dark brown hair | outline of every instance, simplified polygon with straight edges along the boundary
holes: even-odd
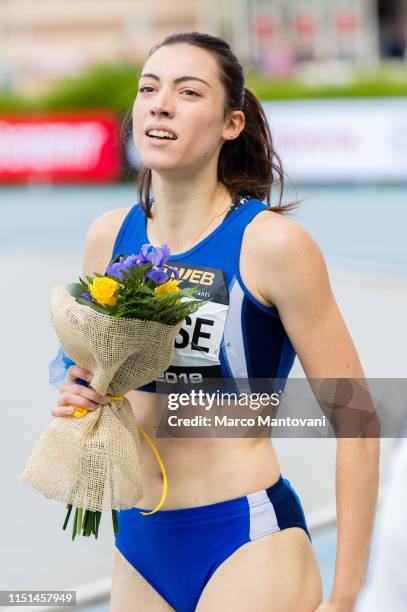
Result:
[[[182,43],[187,43],[204,49],[213,54],[218,64],[220,80],[226,92],[225,117],[233,110],[242,110],[245,116],[245,127],[235,140],[225,141],[220,151],[218,163],[218,180],[226,186],[230,193],[233,201],[240,195],[267,201],[268,209],[279,213],[283,213],[297,207],[297,202],[281,205],[284,186],[284,173],[281,160],[274,148],[271,132],[264,110],[255,94],[246,88],[243,69],[227,42],[220,38],[198,32],[182,32],[169,35],[160,43],[151,48],[148,57],[163,46]],[[143,166],[138,175],[138,186],[140,197],[140,204],[149,218],[151,207],[150,199],[151,169]],[[279,205],[270,207],[271,191],[272,187],[276,182],[280,183]]]

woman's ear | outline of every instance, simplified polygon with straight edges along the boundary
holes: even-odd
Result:
[[[243,111],[236,110],[232,111],[228,118],[222,135],[225,140],[235,140],[244,129],[245,123],[245,117]]]

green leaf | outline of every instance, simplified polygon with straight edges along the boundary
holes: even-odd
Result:
[[[107,267],[109,267],[115,263],[117,263],[119,260],[123,255],[119,254],[116,254],[111,260],[108,265]]]
[[[75,297],[73,298],[78,298],[85,290],[82,284],[80,283],[72,283],[67,285],[67,289],[71,296]]]
[[[89,301],[84,298],[78,297],[80,298],[76,298],[76,301],[80,304],[85,305],[95,310],[104,314],[109,314],[108,309],[94,302]]]
[[[138,288],[138,292],[140,292],[141,294],[152,295],[150,296],[155,296],[154,292],[155,291],[148,286],[143,284],[139,287]]]
[[[193,296],[199,291],[200,287],[196,286],[197,287],[188,287],[180,289],[180,292],[182,292],[182,295],[189,296]]]

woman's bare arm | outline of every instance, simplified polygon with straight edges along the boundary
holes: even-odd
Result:
[[[83,279],[96,273],[103,274],[111,259],[112,251],[117,234],[128,209],[117,209],[103,214],[95,220],[89,228],[85,239],[84,256],[82,275]],[[68,416],[73,411],[68,407],[71,405],[93,410],[100,404],[107,403],[109,399],[92,389],[76,383],[78,378],[91,382],[92,373],[75,364],[69,367],[67,383],[63,384],[59,387],[60,395],[58,405],[51,409],[51,415],[56,416]]]
[[[364,372],[351,337],[340,312],[331,288],[325,262],[318,246],[308,232],[291,219],[271,214],[268,219],[264,214],[262,220],[248,236],[247,247],[251,249],[250,264],[261,272],[258,276],[258,289],[266,301],[277,306],[279,314],[308,379],[339,378],[364,379]],[[337,441],[336,472],[336,490],[338,538],[334,584],[330,602],[353,602],[361,586],[366,570],[377,497],[379,473],[379,441],[377,437],[364,438],[340,437]]]

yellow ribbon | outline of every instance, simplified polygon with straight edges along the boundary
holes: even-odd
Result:
[[[158,462],[161,469],[163,480],[163,489],[161,498],[159,502],[155,508],[151,511],[147,512],[140,512],[140,514],[145,515],[149,515],[154,513],[160,509],[164,502],[167,494],[167,478],[163,463],[161,458],[156,448],[151,440],[147,434],[140,425],[137,424],[138,429],[141,431],[152,450]]]
[[[69,416],[72,416],[76,418],[81,418],[87,414],[89,410],[82,407],[70,405],[70,406],[74,408],[74,412]],[[117,400],[119,401],[124,399],[124,396],[120,395],[106,395],[106,397],[112,400]]]
[[[163,481],[163,489],[161,498],[159,502],[155,508],[151,511],[147,512],[140,512],[140,514],[145,515],[150,515],[156,512],[160,509],[164,502],[167,494],[167,478],[164,466],[161,458],[155,446],[151,440],[148,435],[140,425],[136,424],[137,427],[142,433],[153,452],[161,469]],[[74,412],[70,415],[76,418],[81,418],[87,414],[88,410],[82,407],[74,406],[70,405],[74,408]],[[124,396],[119,395],[115,396],[111,395],[107,395],[108,399],[120,401],[124,399]]]

